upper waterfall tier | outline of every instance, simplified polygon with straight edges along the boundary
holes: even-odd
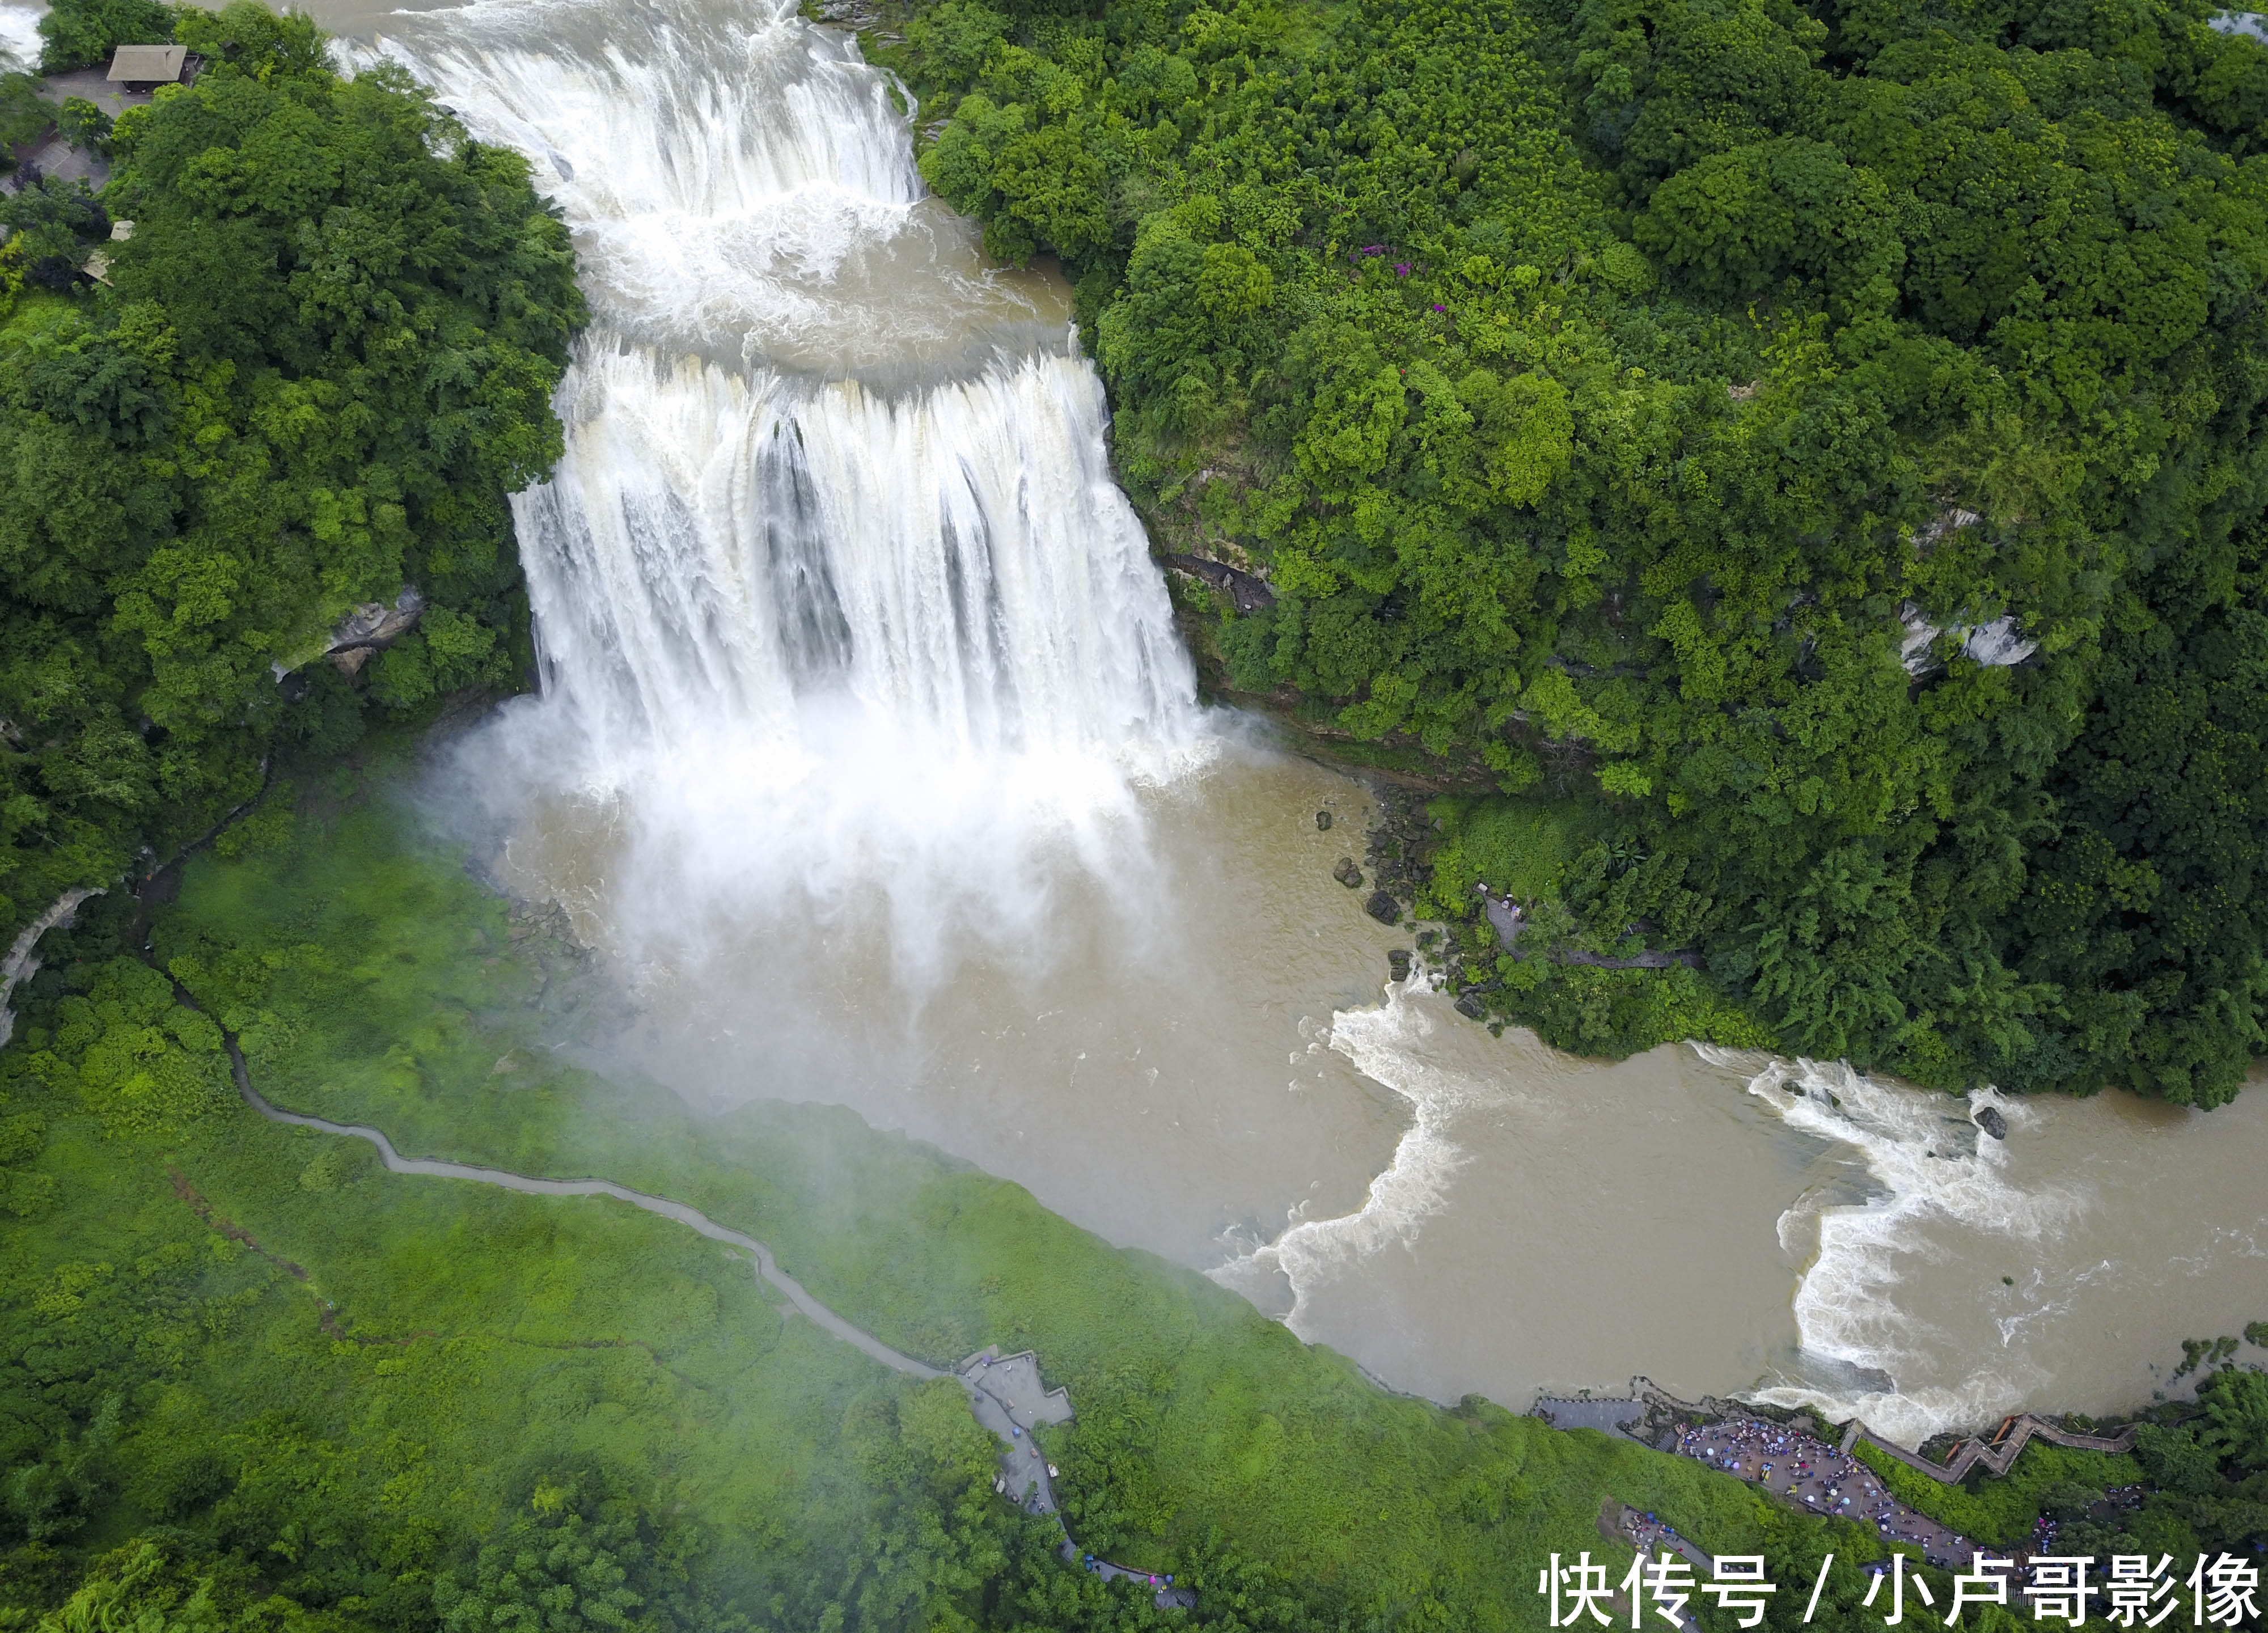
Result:
[[[574,229],[584,283],[600,320],[622,335],[674,352],[893,385],[948,367],[965,372],[1060,332],[1069,315],[1059,283],[983,266],[972,226],[924,195],[899,88],[860,59],[853,38],[806,23],[790,5],[602,0],[485,0],[462,11],[394,19],[401,32],[378,48],[429,82],[476,136],[526,152]]]

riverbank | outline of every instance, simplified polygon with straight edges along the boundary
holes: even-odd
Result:
[[[1811,1414],[1718,1400],[1683,1402],[1638,1377],[1626,1397],[1539,1398],[1533,1411],[1559,1427],[1589,1426],[1694,1460],[1807,1512],[1868,1524],[1884,1544],[1945,1570],[1962,1570],[1980,1550],[2008,1557],[2015,1581],[2034,1581],[2034,1562],[2149,1548],[2177,1559],[2221,1550],[2257,1556],[2268,1545],[2251,1533],[2261,1512],[2248,1480],[2268,1449],[2257,1429],[2234,1426],[2247,1401],[2268,1396],[2260,1370],[2242,1365],[2207,1377],[2198,1401],[2161,1403],[2123,1427],[2080,1419],[2076,1427],[2024,1413],[2005,1419],[1992,1432],[1955,1438],[1927,1457],[1881,1439],[1856,1419],[1833,1430]],[[1642,1552],[1669,1544],[1698,1557],[1691,1542],[1660,1515],[1624,1514],[1621,1530]],[[2242,1341],[2183,1341],[2185,1350],[2228,1361]],[[2210,1427],[2213,1449],[2199,1444],[2199,1427]],[[2264,1323],[2247,1341],[2268,1338]]]
[[[1466,1626],[1532,1625],[1521,1578],[1540,1555],[1597,1547],[1593,1520],[1608,1497],[1666,1514],[1725,1549],[1778,1534],[1734,1482],[1635,1446],[1562,1434],[1475,1399],[1453,1410],[1388,1394],[1201,1277],[1108,1246],[1039,1210],[1025,1193],[836,1110],[764,1102],[699,1120],[672,1098],[592,1070],[611,1030],[637,1024],[549,928],[484,891],[450,852],[423,848],[377,766],[307,788],[267,855],[198,858],[150,931],[153,956],[234,1033],[265,1095],[301,1114],[384,1129],[401,1154],[568,1179],[598,1173],[772,1247],[784,1274],[898,1354],[939,1371],[986,1344],[1034,1351],[1079,1406],[1071,1424],[1037,1427],[1066,1520],[1085,1550],[1207,1595],[1209,1582],[1263,1581],[1289,1606],[1438,1600]],[[894,1376],[752,1290],[746,1269],[670,1223],[592,1197],[530,1195],[387,1171],[364,1144],[269,1123],[236,1102],[220,1038],[160,989],[144,996],[116,932],[132,918],[92,913],[48,949],[72,996],[30,1007],[6,1062],[7,1113],[45,1123],[19,1174],[54,1181],[37,1222],[10,1225],[11,1343],[109,1343],[140,1322],[147,1283],[94,1267],[179,1263],[159,1280],[182,1313],[152,1377],[182,1405],[121,1419],[107,1485],[70,1535],[106,1547],[161,1521],[199,1535],[247,1522],[273,1464],[245,1435],[259,1410],[299,1413],[350,1490],[398,1425],[454,1474],[403,1511],[431,1529],[418,1571],[453,1569],[449,1541],[509,1530],[556,1466],[692,1516],[703,1537],[686,1593],[730,1597],[760,1581],[807,1626],[837,1593],[881,1570],[880,1539],[907,1502],[955,1514],[961,1467],[984,1502],[950,1523],[956,1558],[1020,1558],[1022,1519],[993,1497],[994,1459],[935,1416],[924,1389],[949,1389],[958,1422],[979,1438],[958,1384]],[[164,1045],[122,1078],[107,1068],[114,1026],[153,1028]],[[353,1558],[368,1562],[395,1519],[373,1508]],[[236,1328],[199,1327],[215,1298],[247,1312]],[[291,1577],[311,1604],[342,1592],[335,1577]],[[509,1416],[531,1426],[506,1444],[491,1429]]]

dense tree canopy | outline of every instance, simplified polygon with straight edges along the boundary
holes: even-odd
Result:
[[[40,69],[50,73],[107,63],[116,45],[163,42],[173,38],[176,22],[185,12],[157,0],[59,0],[42,15],[38,25],[42,41]]]
[[[1406,741],[1493,780],[1498,802],[1444,805],[1445,855],[1505,800],[1551,800],[1575,843],[1533,908],[1527,950],[1597,957],[1699,948],[1708,976],[1788,1048],[1896,1067],[1933,1083],[2134,1088],[2207,1107],[2232,1095],[2262,1043],[2268,946],[2251,892],[2268,813],[2261,735],[2262,286],[2268,275],[2268,49],[2210,26],[2203,3],[1798,6],[1785,0],[1363,0],[1335,14],[1262,1],[1041,5],[946,0],[917,16],[904,60],[938,129],[924,171],[1007,254],[1059,252],[1116,401],[1119,466],[1171,548],[1222,555],[1271,580],[1274,607],[1209,621],[1232,687],[1298,692],[1305,712],[1359,739]],[[1482,1001],[1576,1048],[1632,1047],[1691,1019],[1693,973],[1514,962],[1470,923],[1462,935]],[[1476,872],[1440,865],[1424,909],[1471,921]]]
[[[339,77],[311,23],[241,4],[220,13],[183,12],[178,37],[210,60],[202,77],[117,121],[115,173],[99,198],[50,182],[6,202],[12,235],[0,258],[15,310],[0,334],[0,942],[66,886],[114,882],[143,850],[166,853],[257,789],[269,747],[280,739],[335,747],[357,732],[364,696],[327,665],[279,685],[278,673],[310,664],[343,610],[417,586],[429,602],[417,630],[370,663],[357,682],[383,707],[411,711],[445,688],[511,680],[526,621],[505,495],[545,473],[561,445],[549,401],[583,311],[564,227],[534,195],[519,156],[476,143],[396,70]],[[108,260],[106,284],[78,270],[98,243]]]

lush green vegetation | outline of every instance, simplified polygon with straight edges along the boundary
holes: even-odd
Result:
[[[762,1237],[818,1296],[898,1347],[946,1363],[987,1342],[1035,1348],[1080,1415],[1046,1439],[1082,1543],[1197,1586],[1197,1625],[1233,1629],[1509,1629],[1541,1622],[1533,1573],[1550,1551],[1628,1558],[1598,1527],[1613,1498],[1806,1583],[1830,1547],[1844,1567],[1811,1623],[1855,1629],[1868,1532],[1787,1512],[1700,1466],[1466,1401],[1453,1410],[1388,1394],[1199,1276],[1099,1243],[1005,1184],[832,1110],[761,1103],[713,1122],[593,1065],[631,1015],[543,916],[494,898],[351,758],[366,723],[512,680],[526,638],[504,497],[556,457],[549,397],[582,314],[566,239],[514,156],[480,145],[398,75],[336,78],[303,18],[69,0],[44,25],[51,67],[168,32],[210,59],[203,77],[104,129],[70,109],[69,133],[116,158],[104,194],[45,184],[8,202],[0,284],[0,935],[72,884],[113,885],[245,808],[167,901],[114,888],[49,939],[0,1070],[0,1629],[1145,1629],[1169,1619],[1056,1558],[1057,1533],[992,1497],[992,1450],[953,1386],[911,1384],[792,1319],[718,1246],[634,1210],[386,1173],[365,1146],[261,1121],[232,1091],[224,1035],[280,1103],[385,1127],[402,1148],[560,1175],[601,1172]],[[1263,560],[1282,599],[1214,636],[1240,686],[1295,685],[1362,738],[1484,767],[1500,797],[1443,805],[1432,894],[1462,913],[1475,879],[1535,894],[1539,935],[1571,949],[1704,942],[1712,972],[1504,968],[1498,1007],[1592,1044],[1691,1032],[1841,1048],[1928,1073],[2070,1081],[2055,1052],[2095,1026],[2117,1071],[2209,1102],[2246,1053],[2252,613],[2245,430],[2253,216],[2245,50],[2161,11],[2111,43],[1962,15],[1918,45],[1884,21],[1748,9],[1525,14],[1488,5],[999,12],[951,0],[917,20],[909,64],[953,112],[924,163],[1003,254],[1063,253],[1120,401],[1123,467],[1168,530]],[[2261,1403],[2217,1376],[2204,1418],[2140,1449],[2197,1538],[2257,1528]],[[1896,662],[1903,600],[1952,627],[2014,609],[2046,657],[2017,673],[1954,652],[1919,689]],[[315,662],[340,612],[414,583],[429,600],[419,629],[350,677]],[[1931,194],[1952,173],[2005,181],[2045,228],[1969,243],[1978,209]],[[2181,791],[2129,832],[2135,777]],[[2121,929],[2081,922],[2100,875]]]
[[[2056,1552],[2101,1556],[2147,1550],[2188,1558],[2205,1549],[2245,1554],[2268,1527],[2268,1372],[2229,1366],[2213,1373],[2199,1387],[2195,1406],[2176,1402],[2138,1425],[2134,1455],[2113,1455],[2030,1442],[2004,1479],[1975,1475],[1962,1486],[1947,1486],[1861,1443],[1855,1450],[1901,1500],[1981,1542],[2008,1548],[2028,1543],[2043,1515],[2059,1523]]]
[[[173,39],[177,22],[192,10],[163,4],[161,0],[61,0],[49,7],[38,24],[42,43],[40,70],[49,73],[107,63],[117,45],[164,43]]]
[[[526,622],[505,495],[547,471],[561,444],[549,401],[583,311],[564,227],[534,195],[519,156],[475,143],[396,70],[338,79],[310,22],[242,4],[169,16],[170,31],[211,60],[197,83],[124,115],[108,137],[117,168],[100,196],[51,182],[6,201],[0,279],[0,945],[68,885],[111,886],[142,857],[169,854],[259,790],[265,761],[280,748],[340,749],[372,713],[415,714],[450,688],[516,684]],[[308,666],[349,606],[394,599],[408,583],[429,601],[418,628],[350,680],[319,662],[281,686],[272,666]],[[78,273],[97,244],[108,254],[107,285]],[[109,242],[114,220],[134,223],[130,239]]]
[[[672,1098],[569,1064],[632,1021],[540,916],[505,908],[350,768],[282,784],[154,920],[149,962],[129,955],[136,906],[121,899],[53,937],[17,1042],[0,1059],[8,1215],[0,1229],[0,1595],[2,1626],[122,1625],[147,1610],[164,1626],[519,1627],[500,1605],[563,1586],[576,1615],[550,1626],[1102,1629],[1164,1624],[1145,1599],[1061,1565],[1051,1531],[992,1497],[990,1454],[954,1387],[916,1387],[782,1314],[732,1256],[666,1222],[606,1202],[543,1199],[385,1173],[365,1146],[260,1121],[230,1091],[218,1026],[235,1031],[263,1089],[286,1106],[384,1125],[403,1149],[572,1175],[594,1172],[683,1200],[774,1245],[784,1265],[835,1307],[914,1354],[948,1362],[987,1342],[1035,1348],[1080,1415],[1048,1440],[1082,1543],[1199,1585],[1198,1626],[1497,1629],[1539,1622],[1533,1573],[1550,1551],[1628,1558],[1596,1529],[1608,1497],[1661,1513],[1719,1548],[1763,1548],[1795,1579],[1830,1545],[1847,1561],[1875,1556],[1872,1536],[1776,1508],[1723,1475],[1592,1433],[1558,1434],[1475,1398],[1454,1411],[1386,1394],[1200,1276],[1108,1246],[1042,1211],[1026,1193],[831,1109],[762,1103],[698,1123]],[[1856,1579],[1825,1614],[1855,1628]]]
[[[1251,617],[1192,591],[1228,685],[1327,703],[1341,733],[1411,743],[1514,794],[1578,801],[1591,840],[1546,898],[1560,951],[1703,950],[1708,972],[1498,967],[1488,1003],[1569,1046],[1632,1048],[1697,1020],[1946,1085],[2134,1088],[2202,1107],[2227,1100],[2261,1048],[2268,930],[2252,898],[2268,818],[2264,763],[2261,288],[2268,275],[2268,50],[2208,26],[2205,0],[2119,5],[1794,0],[945,0],[917,8],[897,61],[924,98],[924,174],[1006,254],[1060,254],[1115,401],[1117,466],[1169,548],[1219,554],[1265,571],[1279,599]],[[1469,921],[1473,897],[1445,888],[1427,906]]]
[[[1974,1476],[1974,1486],[1949,1485],[1933,1479],[1862,1441],[1853,1454],[1874,1470],[1897,1499],[1983,1544],[2006,1548],[2029,1541],[2038,1518],[2052,1499],[2064,1500],[2074,1490],[2090,1492],[2095,1501],[2112,1489],[2142,1484],[2145,1472],[2134,1458],[2062,1447],[2036,1439],[2025,1447],[2006,1477]],[[2198,1539],[2183,1531],[2164,1532],[2161,1514],[2158,1532],[2169,1537],[2160,1552],[2198,1552]]]

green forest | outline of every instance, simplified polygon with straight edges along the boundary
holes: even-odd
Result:
[[[178,38],[210,59],[196,83],[127,113],[103,136],[114,169],[101,195],[48,178],[0,202],[0,942],[10,940],[68,886],[107,887],[173,854],[254,795],[277,753],[338,753],[372,719],[415,715],[450,691],[517,685],[526,663],[528,622],[505,496],[548,472],[562,445],[549,401],[584,313],[565,227],[531,189],[522,158],[473,141],[398,70],[337,77],[311,22],[241,4],[179,15]],[[353,677],[316,659],[350,607],[394,601],[407,583],[426,598],[418,626]],[[81,275],[97,247],[107,259],[107,283]]]
[[[2268,828],[2262,289],[2268,268],[2268,48],[2209,26],[2205,0],[944,0],[915,11],[900,48],[874,42],[919,94],[923,173],[1004,257],[1058,256],[1113,399],[1117,467],[1162,545],[1264,575],[1275,600],[1246,615],[1194,583],[1185,597],[1223,691],[1263,699],[1344,741],[1418,753],[1455,785],[1432,814],[1445,840],[1417,913],[1465,923],[1466,972],[1491,1011],[1592,1054],[1715,1028],[1951,1088],[2126,1088],[2207,1108],[2234,1096],[2263,1043],[2268,927],[2255,896]],[[1475,924],[1475,889],[1523,864],[1488,836],[1543,826],[1565,850],[1513,960]],[[1554,956],[1694,953],[1697,969],[1568,968]]]

